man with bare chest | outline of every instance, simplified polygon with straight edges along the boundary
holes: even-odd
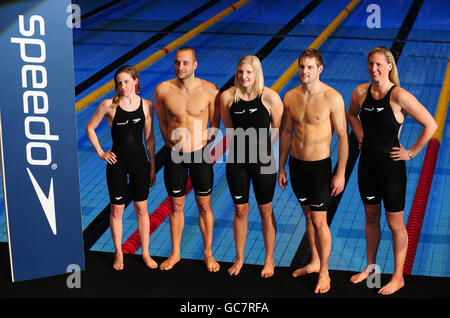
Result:
[[[345,168],[348,156],[348,145],[346,111],[342,97],[336,90],[320,81],[319,76],[323,69],[322,55],[318,50],[308,48],[299,56],[299,73],[301,84],[285,94],[284,101],[285,110],[280,130],[280,143],[279,184],[284,190],[287,185],[287,175],[284,168],[290,151],[289,164],[290,178],[294,192],[301,205],[306,217],[306,228],[312,256],[311,261],[307,266],[297,269],[292,275],[296,277],[315,272],[319,273],[318,281],[314,293],[326,293],[330,288],[330,280],[328,270],[328,262],[331,249],[331,234],[327,222],[327,211],[331,196],[335,196],[342,192],[345,184]],[[336,174],[332,177],[331,152],[330,147],[333,131],[336,131],[339,143],[338,148],[338,158]]]
[[[199,213],[199,225],[203,237],[205,262],[208,270],[214,272],[219,271],[219,265],[214,259],[212,253],[212,243],[214,219],[210,199],[213,183],[213,169],[210,154],[207,145],[210,131],[219,127],[219,91],[216,85],[196,77],[194,73],[197,66],[197,59],[195,50],[189,47],[182,47],[175,54],[175,68],[176,78],[160,83],[155,90],[155,106],[162,136],[165,142],[171,149],[164,162],[164,178],[166,189],[170,198],[172,208],[169,219],[171,228],[172,252],[168,259],[159,266],[163,270],[170,270],[180,259],[180,246],[184,222],[184,216],[185,192],[188,175],[191,180]]]

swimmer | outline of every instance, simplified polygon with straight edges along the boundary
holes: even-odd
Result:
[[[180,247],[184,223],[185,188],[189,175],[195,194],[195,198],[199,212],[199,226],[202,234],[204,246],[204,260],[208,271],[217,272],[221,266],[215,261],[212,251],[214,217],[211,205],[211,195],[213,184],[213,168],[210,153],[207,145],[213,135],[205,136],[219,127],[219,91],[216,85],[208,81],[195,77],[195,71],[198,65],[197,55],[194,49],[189,47],[182,47],[175,54],[175,69],[176,77],[158,84],[155,90],[155,105],[162,136],[166,144],[171,150],[165,158],[164,169],[164,181],[170,200],[172,208],[169,217],[171,231],[172,251],[170,257],[160,265],[160,270],[171,270],[180,260]]]
[[[404,286],[403,270],[408,244],[408,237],[403,218],[406,192],[406,168],[405,161],[413,159],[423,148],[430,139],[437,128],[435,120],[426,109],[411,93],[400,87],[396,65],[392,53],[384,47],[376,47],[369,52],[367,60],[368,71],[372,83],[361,84],[354,90],[348,112],[349,121],[355,135],[359,142],[361,153],[358,169],[358,182],[361,198],[364,204],[366,219],[365,229],[367,254],[367,267],[360,273],[353,275],[350,280],[355,284],[365,280],[369,275],[368,269],[370,265],[376,264],[376,256],[381,234],[380,224],[381,210],[381,199],[385,206],[387,221],[393,237],[394,265],[394,272],[389,282],[378,291],[380,294],[387,295],[394,293]],[[418,138],[409,150],[404,148],[399,142],[401,127],[408,113],[424,127]]]
[[[137,71],[133,66],[125,65],[117,70],[114,77],[115,85],[115,96],[111,99],[107,99],[101,102],[98,108],[86,125],[86,132],[88,137],[99,157],[107,162],[106,171],[111,210],[110,219],[110,227],[115,249],[115,259],[113,267],[117,270],[124,270],[122,247],[122,219],[127,191],[127,175],[130,180],[131,191],[142,246],[142,257],[146,265],[153,270],[158,264],[149,256],[149,242],[150,224],[147,207],[147,201],[149,193],[149,188],[155,184],[155,143],[153,131],[153,105],[151,101],[144,99],[137,95],[140,91],[140,84]],[[105,152],[102,148],[96,135],[95,130],[105,117],[110,125],[113,144],[111,149]],[[145,148],[142,142],[143,138],[145,142]]]
[[[316,272],[320,275],[314,293],[325,293],[329,291],[331,283],[328,268],[328,264],[332,241],[331,234],[327,221],[327,211],[331,196],[336,196],[343,191],[345,184],[345,169],[348,157],[348,144],[347,125],[345,107],[341,94],[331,87],[320,81],[320,75],[323,70],[323,59],[321,53],[314,49],[308,48],[300,54],[298,61],[298,68],[301,84],[285,94],[284,99],[285,110],[280,131],[280,162],[278,182],[284,190],[287,185],[287,175],[284,168],[290,151],[289,164],[290,178],[294,192],[301,206],[306,217],[306,230],[312,257],[309,264],[294,271],[293,276],[297,277]],[[330,148],[333,130],[337,133],[338,141],[338,159],[336,173],[332,175]]]
[[[264,81],[261,63],[257,57],[250,55],[240,59],[236,68],[234,86],[223,92],[220,99],[221,103],[221,116],[228,133],[233,131],[232,135],[227,136],[227,140],[233,140],[232,150],[228,155],[226,167],[226,176],[235,211],[233,224],[236,252],[235,263],[228,270],[230,275],[238,275],[244,262],[244,252],[247,233],[247,219],[249,211],[249,197],[250,181],[252,183],[262,223],[262,230],[265,247],[265,259],[261,277],[266,278],[273,276],[275,267],[273,255],[276,235],[276,224],[272,204],[276,182],[276,168],[272,152],[270,131],[274,128],[278,129],[280,124],[283,111],[283,105],[281,99],[277,93],[264,85]],[[257,153],[255,160],[251,160],[251,155]],[[246,133],[253,137],[246,141]],[[243,133],[238,134],[239,127]],[[260,135],[261,130],[265,133]]]

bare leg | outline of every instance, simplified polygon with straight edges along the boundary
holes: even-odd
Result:
[[[393,248],[395,265],[393,274],[390,281],[384,286],[379,290],[379,293],[385,295],[389,295],[394,293],[405,285],[403,277],[403,269],[407,251],[408,243],[408,236],[403,217],[404,211],[392,213],[386,211],[386,215],[389,226],[392,232],[393,242]]]
[[[248,203],[244,204],[235,204],[235,213],[233,221],[233,226],[235,243],[236,253],[235,263],[228,269],[228,273],[232,276],[238,275],[243,265],[244,261],[244,254],[247,232],[249,205]]]
[[[331,233],[329,227],[327,223],[327,211],[315,211],[311,213],[311,219],[314,226],[315,233],[316,237],[316,245],[320,260],[320,267],[318,281],[315,289],[315,293],[325,293],[329,291],[330,287],[330,280],[328,268],[329,257],[330,255],[332,238],[331,237]]]
[[[172,248],[172,252],[168,259],[161,263],[160,268],[162,270],[168,270],[172,269],[174,265],[180,261],[180,247],[182,234],[184,226],[184,215],[183,211],[185,202],[185,196],[181,197],[170,197],[172,208],[169,218],[170,228],[171,232]]]
[[[110,225],[111,233],[115,249],[115,258],[113,266],[114,270],[123,270],[124,266],[123,259],[122,246],[121,248],[122,242],[122,218],[125,205],[117,205],[111,203]]]
[[[314,273],[318,273],[320,269],[320,260],[316,245],[316,238],[314,226],[311,219],[311,214],[309,206],[302,206],[302,208],[306,218],[306,232],[310,248],[311,254],[311,259],[310,263],[303,267],[299,268],[292,273],[293,277],[299,277],[307,274]]]
[[[361,272],[352,276],[350,281],[355,284],[363,281],[367,279],[370,274],[368,270],[369,265],[376,264],[376,257],[381,235],[380,223],[381,209],[381,205],[368,205],[364,204],[366,217],[365,230],[366,242],[367,256],[367,264],[365,269]]]
[[[153,269],[158,266],[156,262],[150,257],[149,250],[149,244],[150,222],[147,207],[147,200],[134,203],[134,207],[136,212],[137,220],[137,224],[139,232],[141,242],[142,250],[142,257],[145,263],[149,268]]]
[[[197,204],[199,211],[199,226],[202,234],[204,245],[204,258],[208,271],[213,272],[217,272],[221,266],[215,260],[213,256],[212,250],[213,234],[214,218],[213,213],[211,206],[210,199],[210,195],[206,196],[195,196]]]
[[[273,276],[275,267],[273,253],[275,245],[276,237],[276,222],[273,213],[272,206],[272,202],[262,205],[258,205],[259,211],[261,216],[262,224],[262,231],[265,244],[265,259],[263,268],[261,272],[261,277],[266,278]]]

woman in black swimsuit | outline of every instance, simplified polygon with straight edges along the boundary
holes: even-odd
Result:
[[[366,219],[367,268],[362,272],[351,277],[351,281],[355,284],[366,279],[369,274],[368,270],[371,265],[376,263],[376,256],[381,234],[380,224],[381,208],[381,199],[385,205],[387,222],[392,232],[395,266],[391,281],[379,290],[380,294],[391,294],[404,286],[403,269],[408,243],[407,231],[403,220],[406,189],[406,170],[405,161],[410,160],[421,151],[430,139],[437,128],[436,122],[424,106],[420,104],[414,96],[400,86],[395,61],[391,52],[383,47],[376,47],[368,53],[368,69],[372,82],[364,84],[358,86],[353,93],[348,113],[349,122],[360,144],[361,154],[358,170],[358,181],[361,197],[365,207]],[[399,136],[402,124],[407,114],[411,115],[414,119],[424,127],[419,137],[409,150],[405,149],[399,142]]]
[[[147,205],[149,189],[155,182],[155,144],[153,132],[153,105],[151,101],[143,99],[137,95],[141,91],[137,72],[133,66],[125,65],[118,69],[114,77],[116,92],[114,98],[104,100],[89,121],[86,127],[86,132],[88,137],[100,158],[107,161],[106,175],[111,206],[110,224],[115,250],[114,270],[123,270],[123,256],[121,248],[122,242],[122,217],[125,206],[125,199],[127,195],[128,178],[137,218],[137,222],[142,245],[142,257],[147,266],[151,268],[156,268],[158,264],[149,256],[149,234],[150,226]],[[98,140],[95,130],[106,116],[111,129],[111,135],[113,143],[112,149],[104,152]],[[144,136],[145,148],[142,142]]]
[[[272,276],[274,272],[273,252],[275,244],[276,231],[275,220],[272,209],[272,203],[277,175],[274,159],[271,150],[271,139],[278,135],[273,132],[269,134],[271,128],[279,128],[283,111],[283,104],[278,94],[270,88],[264,86],[264,82],[261,63],[256,56],[245,56],[238,63],[235,75],[235,85],[221,94],[221,116],[227,131],[227,140],[232,140],[229,154],[227,158],[226,175],[235,210],[233,225],[236,249],[236,257],[234,265],[228,270],[230,275],[238,275],[243,264],[245,244],[247,232],[247,218],[249,210],[249,188],[251,179],[262,222],[262,229],[266,252],[264,266],[260,275],[265,278]],[[230,130],[234,132],[229,135]]]

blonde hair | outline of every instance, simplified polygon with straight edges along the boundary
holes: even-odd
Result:
[[[260,61],[258,57],[253,55],[248,55],[241,58],[238,63],[236,69],[235,74],[234,85],[235,89],[234,94],[234,102],[239,102],[241,95],[241,89],[240,84],[238,80],[237,73],[240,66],[244,64],[248,64],[252,66],[255,77],[254,92],[259,96],[262,94],[264,86],[264,80],[262,66]]]
[[[397,69],[395,59],[391,51],[390,50],[383,46],[378,46],[369,51],[367,59],[368,60],[373,54],[378,53],[383,54],[387,62],[392,64],[392,68],[390,72],[389,73],[389,79],[390,81],[400,87],[400,83]]]
[[[111,108],[116,108],[119,104],[122,96],[120,94],[118,85],[117,80],[117,76],[121,73],[126,73],[130,75],[134,80],[139,79],[137,70],[133,66],[129,65],[124,65],[119,68],[116,72],[114,76],[115,88],[115,95],[113,98]],[[140,81],[138,81],[138,82],[135,86],[135,93],[137,94],[141,91]]]

